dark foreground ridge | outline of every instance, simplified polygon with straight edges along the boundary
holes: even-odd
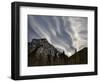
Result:
[[[87,64],[87,48],[85,48],[77,52],[70,57],[68,58],[63,51],[62,53],[60,52],[52,45],[45,39],[33,39],[32,42],[28,43],[28,66],[39,66],[54,65],[63,65],[78,64]]]

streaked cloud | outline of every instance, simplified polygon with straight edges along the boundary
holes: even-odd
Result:
[[[87,34],[88,34],[87,32],[87,28],[88,18],[86,17],[76,17],[60,16],[50,16],[28,15],[28,39],[29,43],[32,39],[36,38],[40,39],[38,38],[46,38],[48,41],[50,43],[60,50],[63,51],[64,49],[65,54],[69,57],[75,53],[75,49],[77,49],[77,51],[81,50],[82,48],[87,47],[87,37],[88,39]]]

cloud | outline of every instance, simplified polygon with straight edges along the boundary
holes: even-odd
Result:
[[[75,53],[75,49],[77,49],[77,51],[78,51],[87,46],[87,21],[88,21],[87,17],[76,17],[60,16],[50,16],[28,15],[28,40],[30,43],[32,39],[37,38],[46,38],[48,41],[50,43],[56,47],[57,48],[63,51],[64,49],[65,54],[69,57]]]

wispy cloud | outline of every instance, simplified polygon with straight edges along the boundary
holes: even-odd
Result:
[[[28,15],[28,41],[30,42],[32,39],[37,38],[46,38],[48,41],[50,43],[55,46],[55,47],[65,51],[65,54],[70,57],[75,51],[76,48],[78,51],[83,48],[87,46],[87,23],[88,21],[87,17],[76,17],[60,16],[43,16],[39,15],[41,16],[37,15]]]

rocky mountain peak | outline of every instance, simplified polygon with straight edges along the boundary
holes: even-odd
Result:
[[[87,48],[85,48],[80,51],[75,53],[72,57],[68,58],[65,54],[64,51],[62,52],[59,51],[45,39],[44,38],[42,39],[33,39],[31,43],[30,41],[28,44],[28,64],[29,66],[33,66],[36,65],[34,66],[43,65],[60,65],[65,64],[63,65],[68,64],[74,64],[87,63]]]

